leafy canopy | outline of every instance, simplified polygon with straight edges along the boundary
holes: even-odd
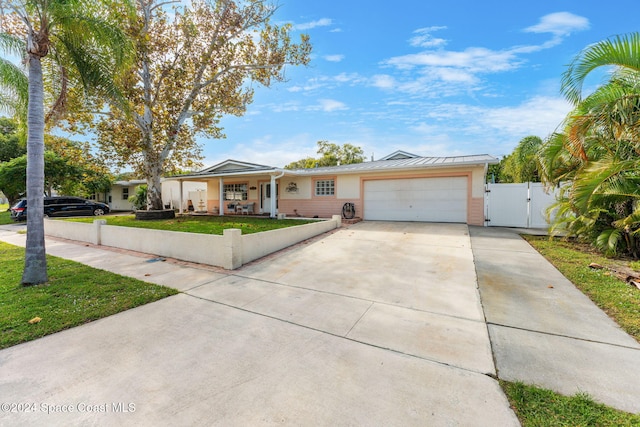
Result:
[[[540,162],[543,178],[547,182],[555,184],[565,181],[571,183],[563,188],[562,197],[553,208],[558,211],[551,230],[566,232],[586,239],[609,254],[623,253],[635,257],[640,257],[640,126],[640,33],[634,33],[605,40],[588,47],[577,55],[563,76],[563,91],[567,99],[574,103],[574,108],[564,121],[561,131],[551,136],[541,151]],[[592,70],[606,65],[615,67],[608,80],[588,96],[583,97],[582,84]]]
[[[269,87],[272,83],[285,81],[284,66],[289,65],[304,65],[309,62],[311,47],[308,36],[302,34],[297,44],[290,37],[291,25],[277,26],[270,21],[277,8],[265,0],[194,0],[188,5],[174,1],[136,0],[137,12],[134,19],[124,20],[125,30],[135,44],[136,62],[116,81],[127,101],[127,110],[110,102],[97,122],[96,130],[100,147],[108,158],[120,166],[129,166],[148,181],[148,206],[153,209],[162,208],[160,179],[162,175],[197,167],[202,156],[196,136],[216,139],[225,137],[219,121],[226,114],[242,116],[253,99],[252,82]],[[178,4],[169,13],[168,5],[172,3]]]
[[[316,152],[322,156],[318,158],[309,157],[291,163],[285,166],[286,169],[299,169],[341,165],[342,164],[349,164],[362,163],[365,159],[364,152],[361,148],[348,143],[343,144],[342,146],[323,140],[317,142],[318,150]]]

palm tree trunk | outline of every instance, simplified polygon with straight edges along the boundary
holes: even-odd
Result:
[[[44,96],[42,68],[40,57],[30,54],[29,63],[29,94],[27,124],[28,128],[27,149],[27,174],[26,178],[27,198],[27,234],[25,254],[25,266],[22,278],[22,285],[34,285],[47,282],[47,271],[44,232],[44,106],[43,100]]]

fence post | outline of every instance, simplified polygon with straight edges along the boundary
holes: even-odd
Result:
[[[223,232],[223,249],[224,253],[223,258],[223,268],[230,270],[236,269],[242,266],[243,262],[242,245],[242,231],[239,229],[225,229]]]
[[[97,245],[101,245],[101,239],[102,225],[106,225],[107,221],[103,219],[99,220],[94,220],[93,223],[93,228],[91,238],[91,243]]]

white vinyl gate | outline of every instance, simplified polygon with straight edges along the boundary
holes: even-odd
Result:
[[[532,183],[487,184],[485,202],[485,219],[487,226],[495,226],[529,228],[544,228],[549,227],[546,218],[546,209],[555,202],[558,189],[554,188],[547,193],[542,183]]]

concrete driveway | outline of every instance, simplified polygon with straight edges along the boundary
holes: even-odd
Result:
[[[179,287],[184,293],[41,339],[0,351],[0,401],[22,405],[20,410],[0,412],[0,425],[251,425],[274,424],[303,425],[443,425],[506,426],[519,424],[497,382],[490,341],[479,296],[469,233],[466,225],[364,222],[277,254],[230,273],[192,268],[125,258],[107,251],[63,242],[48,242],[48,253],[84,260],[91,265],[143,277],[147,280]],[[18,239],[0,233],[0,240]]]

